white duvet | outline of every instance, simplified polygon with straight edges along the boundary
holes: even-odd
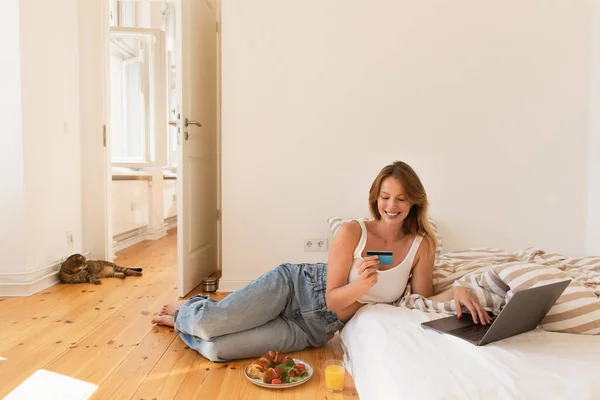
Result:
[[[419,323],[448,315],[431,313],[388,305],[378,304],[364,306],[346,325],[340,333],[347,369],[352,375],[361,400],[406,399],[566,399],[600,399],[600,336],[593,336],[550,332],[539,329],[497,342],[478,347],[455,337],[423,329]]]

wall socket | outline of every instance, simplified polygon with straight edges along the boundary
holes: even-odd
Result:
[[[328,249],[328,239],[305,239],[304,242],[304,251],[327,251]]]

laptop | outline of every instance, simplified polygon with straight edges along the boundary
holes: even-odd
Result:
[[[421,323],[422,327],[442,333],[449,334],[465,340],[475,345],[480,346],[520,334],[534,329],[538,326],[572,280],[566,280],[517,292],[494,319],[490,325],[475,324],[470,313],[463,313],[461,320],[456,316],[452,316]]]

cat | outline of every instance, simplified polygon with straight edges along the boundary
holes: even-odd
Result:
[[[102,283],[99,278],[111,277],[115,277],[123,279],[128,275],[133,276],[142,276],[142,268],[129,268],[121,267],[111,262],[96,260],[87,260],[82,254],[73,254],[62,263],[59,274],[60,281],[64,283],[82,283],[89,282],[98,285]]]

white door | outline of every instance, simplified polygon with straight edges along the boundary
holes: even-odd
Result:
[[[178,261],[179,265],[178,278],[178,295],[183,297],[200,284],[202,280],[217,269],[217,51],[216,12],[214,0],[182,0],[178,9],[177,27],[180,36],[178,57],[180,57],[181,72],[180,77],[181,111],[179,123],[180,131],[178,154]]]

